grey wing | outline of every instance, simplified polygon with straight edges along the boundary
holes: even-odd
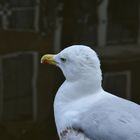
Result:
[[[80,122],[75,124],[74,123],[74,127],[78,129],[79,128],[83,130],[85,134],[89,139],[96,140],[140,140],[140,106],[136,104],[126,100],[119,98],[108,98],[110,99],[105,99],[99,103],[98,103],[89,109],[88,111],[81,114]]]
[[[92,140],[88,138],[84,133],[84,132],[77,130],[79,129],[70,128],[66,128],[65,130],[60,133],[60,140]]]

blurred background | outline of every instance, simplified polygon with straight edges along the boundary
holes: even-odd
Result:
[[[75,44],[80,44],[87,45],[97,51],[101,60],[101,65],[104,79],[103,84],[104,89],[116,95],[133,101],[140,104],[140,55],[140,0],[90,0],[45,0],[0,0],[0,140],[42,140],[46,139],[51,140],[58,140],[55,127],[53,113],[53,101],[56,91],[63,81],[64,78],[61,72],[58,68],[46,65],[41,65],[40,60],[41,56],[46,53],[57,53],[65,47]]]

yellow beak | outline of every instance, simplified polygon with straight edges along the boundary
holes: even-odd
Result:
[[[54,60],[54,56],[56,55],[49,54],[45,54],[47,55],[43,55],[41,59],[41,63],[45,64],[49,64],[56,65],[58,63]]]

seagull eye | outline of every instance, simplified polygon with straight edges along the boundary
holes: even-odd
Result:
[[[59,59],[63,62],[66,62],[66,58],[61,58]]]

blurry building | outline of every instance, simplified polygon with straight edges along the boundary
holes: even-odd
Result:
[[[62,0],[2,0],[0,2],[0,122],[5,124],[10,129],[9,131],[18,136],[20,135],[24,135],[25,139],[32,138],[29,133],[30,131],[34,136],[39,133],[43,136],[49,139],[57,139],[53,119],[53,101],[54,95],[60,83],[59,79],[63,80],[60,72],[49,66],[40,65],[40,58],[42,54],[47,53],[57,52],[66,47],[75,44],[81,44],[88,45],[97,51],[101,60],[104,80],[103,85],[106,90],[124,98],[127,98],[140,104],[140,97],[139,93],[140,89],[139,83],[140,75],[140,28],[139,24],[140,18],[140,2],[137,0],[113,0],[115,1],[107,0],[76,0],[78,1],[70,0],[66,1]],[[45,125],[34,126],[33,124],[37,122],[44,122],[45,119]],[[36,139],[40,139],[40,137],[35,137]]]
[[[43,22],[43,10],[40,10],[41,5],[40,0],[1,0],[0,3],[0,139],[12,139],[12,135],[14,140],[17,139],[32,139],[34,136],[34,139],[40,139],[42,136],[44,139],[44,134],[46,134],[46,130],[50,134],[56,130],[48,130],[48,125],[52,127],[52,119],[50,120],[52,116],[52,108],[51,103],[53,96],[52,94],[46,94],[52,92],[51,90],[53,86],[53,78],[49,78],[50,73],[47,73],[47,71],[44,67],[43,70],[40,65],[40,56],[46,52],[52,52],[51,36],[44,27]],[[41,125],[36,122],[44,122],[44,120],[48,120],[45,124]],[[53,70],[48,70],[53,74]],[[52,134],[52,138],[56,135]],[[47,29],[50,27],[48,25]],[[41,135],[38,134],[41,133]]]

